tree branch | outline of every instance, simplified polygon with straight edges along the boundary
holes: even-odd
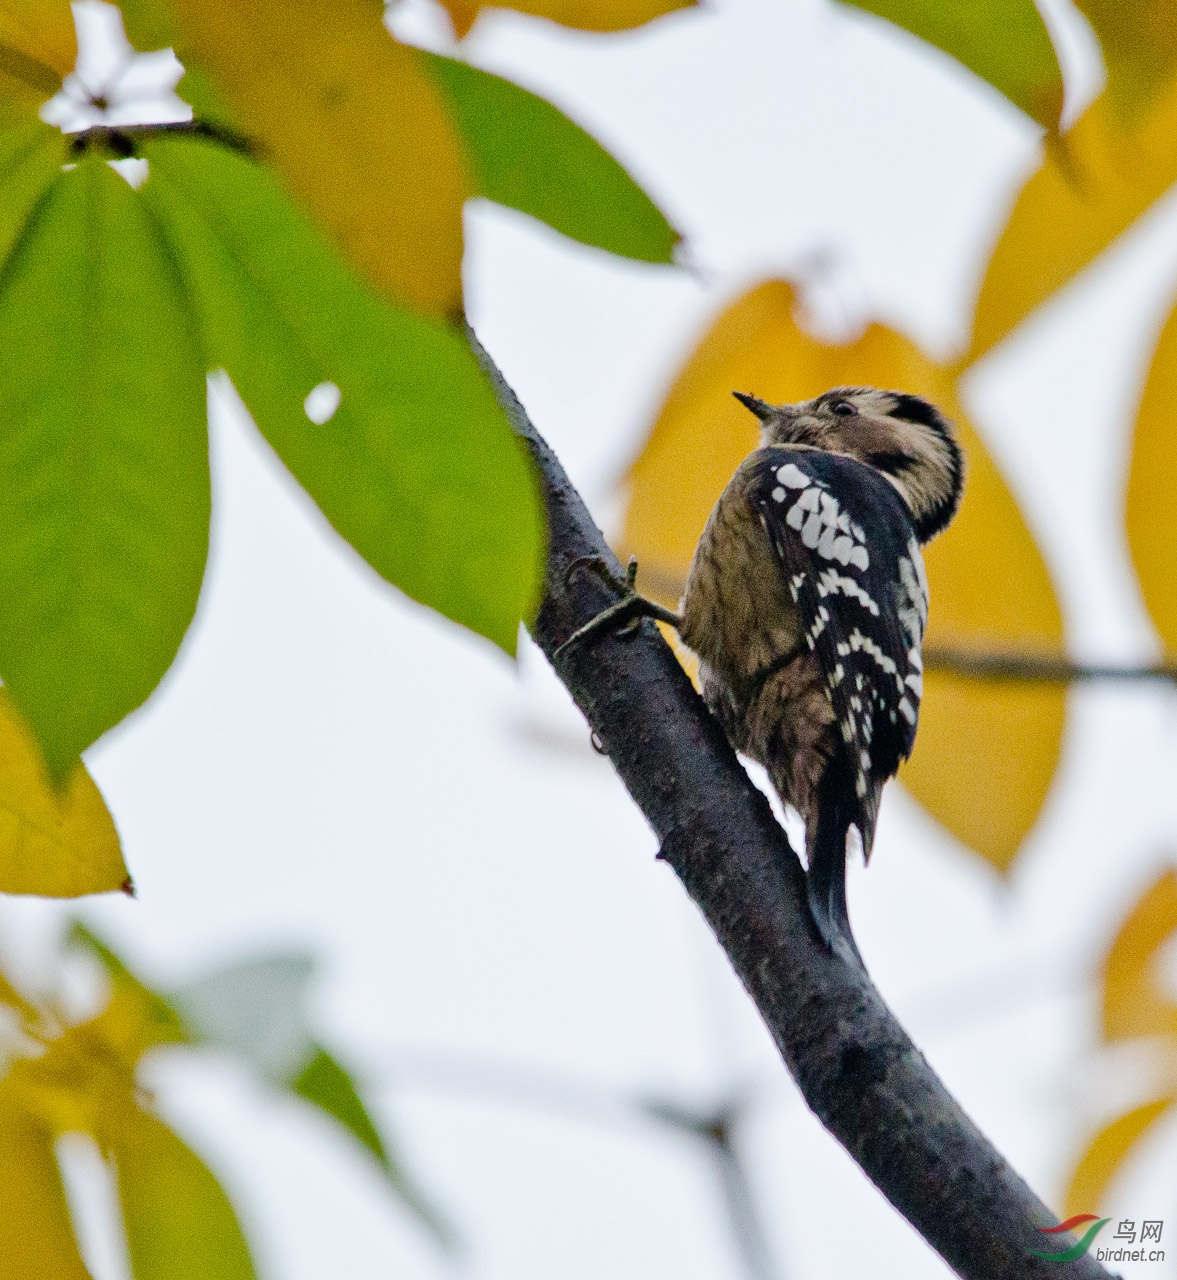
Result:
[[[622,584],[625,575],[561,466],[472,332],[471,342],[539,472],[546,500],[550,541],[544,599],[532,631],[661,842],[659,856],[672,867],[704,916],[757,1007],[809,1106],[882,1192],[961,1277],[971,1280],[1107,1277],[1108,1273],[1088,1256],[1067,1265],[1037,1259],[1030,1250],[1066,1247],[1035,1229],[1057,1221],[965,1114],[903,1031],[868,978],[832,956],[820,942],[809,917],[802,868],[763,795],[754,787],[656,627],[647,620],[627,636],[607,635],[553,657],[562,642],[621,595],[595,574],[567,572],[576,560],[598,556]]]

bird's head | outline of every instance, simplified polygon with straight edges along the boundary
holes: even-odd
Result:
[[[754,396],[736,392],[734,396],[761,420],[762,445],[808,448],[845,455],[876,468],[892,482],[909,509],[919,542],[926,542],[946,527],[958,508],[963,488],[964,460],[951,423],[932,403],[916,395],[859,387],[837,387],[811,400],[789,405],[772,405]]]

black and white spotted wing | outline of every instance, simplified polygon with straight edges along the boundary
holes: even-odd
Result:
[[[826,681],[860,801],[892,775],[913,747],[922,684],[921,646],[927,615],[927,587],[922,560],[908,511],[893,486],[875,469],[843,456],[816,450],[763,449],[751,489],[789,590],[801,613],[804,643],[815,653]]]

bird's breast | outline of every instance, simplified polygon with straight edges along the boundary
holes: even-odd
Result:
[[[797,648],[800,638],[799,615],[788,591],[755,504],[751,501],[741,469],[726,488],[710,516],[692,560],[681,606],[681,639],[719,676],[738,686]]]

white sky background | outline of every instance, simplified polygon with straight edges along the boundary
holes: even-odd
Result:
[[[655,854],[655,841],[539,653],[526,644],[517,669],[490,647],[395,594],[338,541],[273,460],[227,394],[213,395],[214,545],[199,616],[176,667],[150,705],[86,755],[119,823],[140,898],[93,900],[81,913],[151,979],[165,983],[267,948],[310,949],[324,965],[315,1003],[323,1039],[375,1085],[370,1095],[393,1140],[468,1241],[460,1264],[445,1263],[345,1142],[293,1104],[273,1100],[224,1062],[161,1061],[154,1073],[164,1110],[232,1190],[267,1280],[402,1278],[724,1280],[744,1275],[706,1152],[642,1122],[588,1124],[425,1078],[438,1057],[517,1069],[707,1107],[746,1087],[756,1092],[740,1135],[782,1280],[866,1275],[921,1280],[949,1273],[810,1116],[697,912]],[[689,239],[695,274],[631,264],[572,244],[519,215],[478,204],[469,209],[466,275],[471,321],[602,520],[617,517],[612,491],[689,345],[721,306],[751,284],[822,254],[832,263],[814,306],[829,324],[876,314],[942,353],[962,337],[983,253],[1036,153],[1036,131],[989,88],[885,25],[818,0],[712,0],[709,7],[624,36],[589,37],[507,14],[482,20],[463,55],[550,97],[622,157]],[[1038,1192],[1056,1203],[1073,1156],[1121,1098],[1089,1064],[1094,1028],[1090,965],[1124,911],[1177,848],[1177,725],[1172,692],[1104,687],[1073,693],[1063,763],[1046,809],[1006,886],[892,786],[869,873],[852,875],[852,911],[863,952],[881,988],[948,1086]],[[1118,516],[1139,359],[1177,287],[1177,205],[1170,199],[969,379],[969,404],[1046,550],[1077,657],[1132,662],[1157,651],[1130,570]],[[1164,1244],[1177,1257],[1177,1199],[1157,1145],[1118,1186],[1113,1213],[1166,1219]],[[0,939],[34,973],[68,905],[0,900]],[[411,0],[395,21],[406,36],[444,49],[447,27],[427,0]],[[1081,95],[1098,76],[1082,26],[1065,12]],[[116,1243],[92,1244],[95,1280],[124,1280]],[[1125,1277],[1174,1274],[1162,1266],[1125,1264]]]

